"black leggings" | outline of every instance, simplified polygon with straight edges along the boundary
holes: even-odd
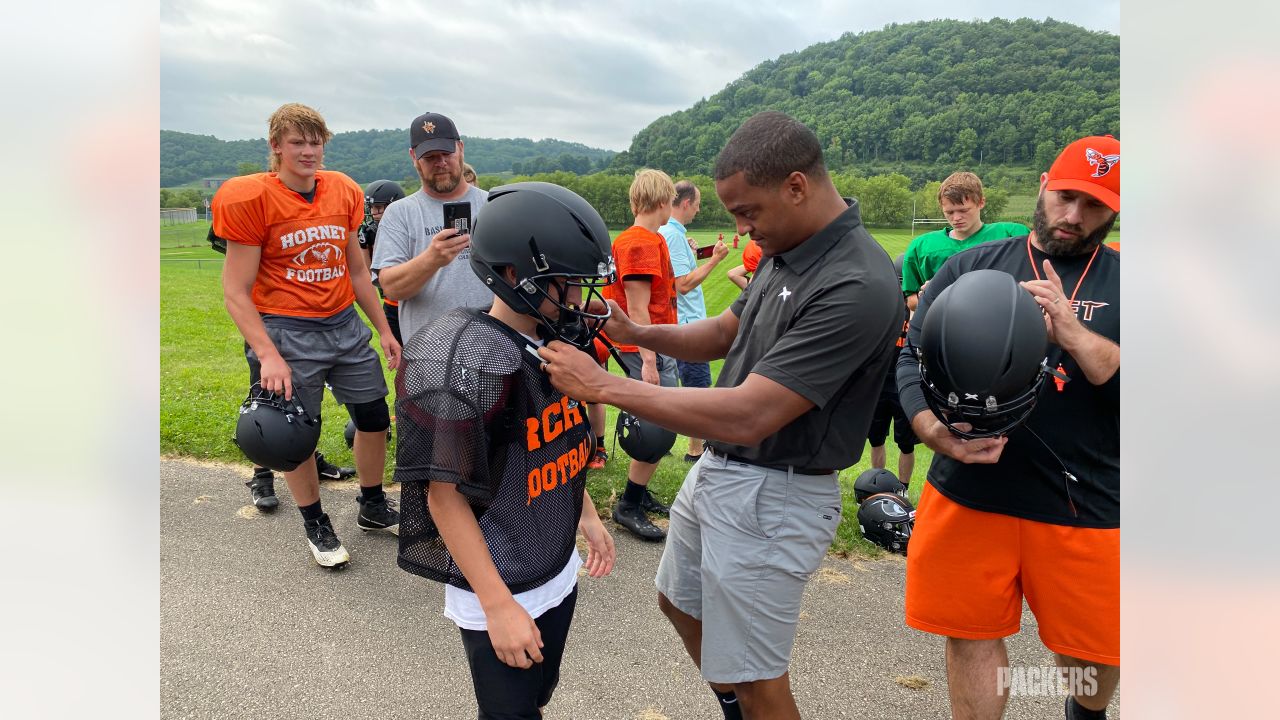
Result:
[[[472,677],[479,708],[478,720],[539,720],[541,716],[539,709],[549,702],[559,680],[561,662],[576,603],[577,586],[559,605],[535,619],[544,645],[541,650],[544,660],[525,670],[508,666],[498,659],[492,647],[487,631],[460,630]]]

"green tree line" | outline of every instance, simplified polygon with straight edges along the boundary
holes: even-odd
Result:
[[[269,145],[265,139],[224,141],[212,136],[161,130],[161,187],[172,187],[207,177],[228,177],[266,169]],[[509,173],[520,163],[520,172],[539,172],[565,170],[586,174],[607,166],[615,153],[577,143],[551,139],[535,141],[525,138],[474,138],[464,136],[467,160],[481,173]],[[405,178],[413,173],[408,154],[408,135],[406,129],[368,130],[337,133],[326,147],[325,167],[341,170],[363,185],[384,178]]]
[[[1047,167],[1061,147],[1083,135],[1109,133],[1119,137],[1119,37],[1057,21],[995,19],[987,21],[942,20],[888,25],[883,30],[846,35],[760,64],[720,92],[684,110],[659,118],[638,133],[627,151],[614,157],[611,170],[624,174],[644,165],[675,173],[711,173],[716,153],[745,119],[766,108],[787,112],[813,128],[822,144],[829,168],[868,176],[898,172],[907,176],[914,187],[959,169],[1008,168],[1009,177],[997,177],[995,185],[1021,186]]]

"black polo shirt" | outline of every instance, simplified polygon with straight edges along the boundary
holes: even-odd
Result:
[[[936,453],[926,479],[947,498],[973,509],[1054,524],[1096,528],[1117,528],[1120,524],[1120,371],[1102,385],[1091,384],[1075,360],[1052,343],[1047,357],[1055,368],[1059,362],[1070,381],[1059,386],[1050,376],[1042,386],[1035,409],[1024,424],[1011,431],[997,464],[964,464]],[[1075,315],[1085,327],[1119,344],[1120,338],[1120,254],[1104,245],[1090,264],[1090,256],[1050,257],[1027,243],[1025,236],[981,244],[950,257],[921,293],[919,306],[911,321],[909,343],[917,346],[928,309],[936,297],[962,274],[977,269],[1000,269],[1020,281],[1034,280],[1046,257],[1051,261],[1069,297],[1075,289]],[[897,363],[899,397],[908,419],[928,409],[920,384],[919,363],[908,346]],[[1064,465],[1077,479],[1072,481],[1063,476]]]
[[[905,318],[902,295],[892,260],[862,225],[858,203],[852,200],[850,207],[828,226],[782,255],[762,259],[752,282],[730,308],[739,320],[739,330],[718,377],[717,387],[738,387],[751,372],[769,378],[808,399],[816,406],[752,448],[715,441],[709,444],[720,453],[736,455],[751,463],[812,469],[843,469],[858,462],[880,390],[895,355],[895,344]]]

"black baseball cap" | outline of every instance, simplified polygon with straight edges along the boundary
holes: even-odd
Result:
[[[410,127],[410,145],[416,159],[431,151],[444,151],[450,153],[456,152],[456,143],[461,139],[452,120],[442,114],[427,112],[414,119]]]

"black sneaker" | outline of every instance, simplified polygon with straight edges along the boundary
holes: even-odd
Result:
[[[692,463],[696,463],[701,458],[701,454],[695,455],[690,454],[686,453],[683,458],[685,462]]]
[[[315,457],[318,473],[321,478],[336,480],[346,479],[355,476],[356,472],[355,468],[347,467],[340,467],[328,462],[320,452],[316,452]]]
[[[620,500],[613,508],[612,515],[614,522],[630,531],[639,538],[649,541],[661,541],[667,534],[660,528],[654,525],[643,509],[638,505],[630,504]]]
[[[395,535],[399,534],[400,515],[396,509],[392,499],[384,495],[381,501],[367,501],[361,496],[356,496],[360,508],[357,525],[362,531],[379,530],[385,530]]]
[[[262,512],[273,512],[278,506],[279,502],[274,490],[274,473],[266,468],[257,468],[254,477],[245,484],[251,491],[253,505]]]
[[[640,505],[640,508],[648,513],[654,513],[668,515],[670,511],[670,506],[664,504],[658,500],[652,494],[646,486]]]
[[[322,514],[318,521],[304,521],[304,527],[309,545],[315,560],[320,566],[332,568],[340,567],[349,562],[350,556],[337,537],[333,529],[327,514]]]

